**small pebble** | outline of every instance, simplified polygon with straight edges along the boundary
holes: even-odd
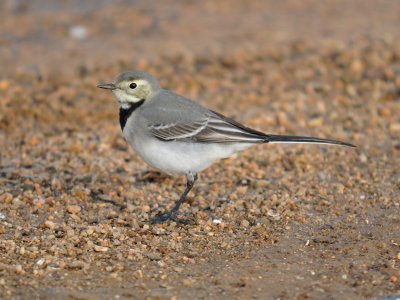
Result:
[[[153,260],[157,261],[162,259],[162,257],[159,253],[153,252],[149,253],[145,253],[145,256],[150,259]]]
[[[53,222],[48,220],[44,222],[45,227],[46,227],[50,229],[54,229],[56,226],[57,225]]]
[[[137,270],[133,273],[136,278],[139,279],[143,278],[143,272],[141,270]]]
[[[83,261],[77,260],[75,260],[71,262],[68,266],[68,268],[73,269],[83,269],[85,267],[85,263]]]
[[[194,280],[190,279],[183,279],[182,281],[182,285],[185,287],[192,287],[194,284],[195,283]]]
[[[81,211],[81,207],[77,205],[70,205],[66,207],[66,209],[69,213],[73,214],[77,214]]]
[[[248,222],[246,219],[243,219],[240,223],[240,224],[242,227],[246,227],[246,228],[250,226],[249,220]]]
[[[390,132],[395,133],[400,132],[400,123],[393,123],[389,125],[389,130]]]
[[[183,272],[183,268],[179,267],[174,267],[174,271],[178,273],[182,273]]]
[[[22,265],[18,264],[19,265],[16,265],[14,269],[17,274],[20,275],[24,275],[26,273],[24,269],[23,270]]]
[[[41,258],[36,261],[36,265],[41,266],[44,264],[45,260],[44,258]]]
[[[88,34],[88,31],[86,27],[79,25],[73,25],[75,26],[70,27],[69,32],[71,38],[79,40],[83,40],[87,38]]]
[[[10,84],[11,83],[7,80],[0,80],[0,90],[3,91],[7,90],[9,88]]]
[[[93,251],[100,252],[107,252],[109,248],[107,247],[96,245],[94,245],[93,249],[95,250]]]

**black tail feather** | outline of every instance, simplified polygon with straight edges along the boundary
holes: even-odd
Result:
[[[275,135],[267,135],[266,142],[277,143],[306,143],[325,144],[329,144],[345,146],[352,147],[356,147],[355,145],[335,140],[318,138],[313,137],[297,136]]]

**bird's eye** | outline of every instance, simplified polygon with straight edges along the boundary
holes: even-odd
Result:
[[[137,84],[133,82],[128,86],[132,89],[135,89],[137,86]]]

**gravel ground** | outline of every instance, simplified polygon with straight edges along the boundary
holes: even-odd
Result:
[[[400,84],[399,1],[308,1],[213,2],[171,1],[162,2],[117,1],[111,6],[105,1],[59,1],[40,0],[30,3],[8,0],[1,3],[0,34],[0,223],[0,297],[18,299],[184,299],[188,298],[335,299],[381,298],[400,294]],[[267,132],[334,138],[356,144],[358,149],[303,145],[260,145],[217,163],[202,173],[182,211],[190,223],[173,222],[151,225],[148,220],[160,210],[169,209],[184,188],[185,178],[171,178],[149,169],[126,144],[119,129],[117,105],[112,95],[96,88],[98,82],[112,80],[120,71],[141,68],[159,77],[162,85],[254,128]]]

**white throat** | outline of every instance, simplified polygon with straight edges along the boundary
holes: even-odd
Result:
[[[124,109],[129,109],[131,106],[132,105],[128,102],[119,102],[121,108]]]
[[[129,95],[122,90],[118,89],[114,90],[113,91],[113,92],[119,103],[121,108],[126,109],[128,109],[131,105],[141,101],[141,99],[133,95]]]

